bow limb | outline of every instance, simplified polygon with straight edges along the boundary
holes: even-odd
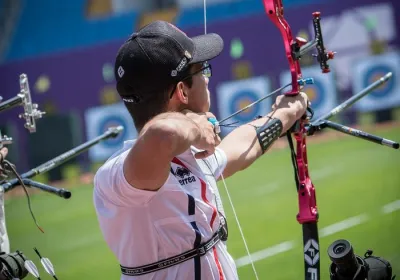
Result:
[[[298,52],[299,44],[295,41],[293,39],[292,33],[289,25],[284,17],[284,11],[283,7],[282,0],[264,0],[264,6],[267,14],[272,22],[276,25],[280,32],[282,36],[285,49],[285,53],[288,60],[291,73],[292,90],[285,94],[290,95],[297,95],[299,92],[299,87],[298,82],[302,77],[299,60],[294,56],[293,57],[293,52]]]

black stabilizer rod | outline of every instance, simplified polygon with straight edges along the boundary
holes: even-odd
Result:
[[[20,105],[23,104],[24,100],[24,97],[19,95],[16,96],[5,101],[1,103],[0,104],[0,112],[6,110],[6,109],[10,109]]]
[[[58,166],[85,151],[96,144],[100,142],[109,138],[115,138],[119,133],[123,131],[122,125],[117,127],[111,127],[103,134],[76,147],[60,155],[55,158],[50,160],[35,168],[34,168],[27,172],[21,175],[21,178],[24,179],[31,178],[37,175],[48,171]],[[15,178],[3,184],[0,187],[4,189],[4,193],[8,191],[20,184],[17,178]]]
[[[71,193],[70,191],[63,188],[58,188],[29,179],[23,179],[23,182],[26,186],[33,187],[40,189],[40,190],[54,194],[65,199],[69,199],[71,197]]]
[[[399,143],[391,140],[387,139],[353,128],[336,123],[328,120],[320,121],[319,124],[315,126],[311,124],[308,129],[308,135],[313,135],[315,131],[323,130],[321,129],[325,128],[330,128],[349,135],[378,144],[386,146],[395,149],[399,149]]]

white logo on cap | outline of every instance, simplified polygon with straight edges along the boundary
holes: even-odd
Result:
[[[175,77],[176,75],[177,77],[178,72],[180,72],[185,68],[188,63],[188,59],[187,57],[183,57],[179,63],[176,69],[171,71],[171,76]],[[190,56],[190,52],[189,54],[186,50],[185,55],[186,56]]]
[[[134,103],[134,100],[131,98],[123,98],[122,97],[123,101],[131,103]]]
[[[190,53],[186,50],[185,51],[185,56],[189,59],[193,58],[192,57]]]
[[[123,68],[121,67],[123,66],[119,66],[118,70],[117,73],[118,71],[118,75],[121,79],[122,78],[125,72]]]
[[[182,69],[186,66],[187,62],[188,62],[186,57],[184,57],[179,64],[176,69],[178,72],[182,71]]]

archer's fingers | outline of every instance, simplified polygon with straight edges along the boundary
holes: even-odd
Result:
[[[210,112],[206,112],[205,114],[207,117],[208,118],[215,118],[216,120],[216,116],[212,113]]]
[[[219,135],[217,134],[216,133],[214,137],[215,145],[216,146],[217,146],[221,143],[221,139]]]
[[[0,162],[4,162],[2,161],[4,160],[8,153],[8,149],[5,147],[4,147],[0,149]]]

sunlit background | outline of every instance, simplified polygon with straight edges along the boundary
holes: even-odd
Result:
[[[19,94],[19,74],[28,74],[32,98],[46,114],[37,121],[37,131],[29,134],[18,115],[24,111],[21,106],[1,112],[0,131],[13,139],[8,158],[23,173],[101,134],[112,126],[124,126],[124,131],[117,138],[102,142],[58,167],[33,178],[38,181],[71,190],[72,196],[68,201],[30,188],[32,207],[46,233],[40,233],[33,223],[20,187],[5,194],[5,211],[11,250],[21,249],[40,266],[32,247],[37,247],[52,260],[60,279],[119,279],[118,263],[102,239],[92,203],[92,179],[97,167],[121,146],[124,140],[136,138],[135,128],[116,91],[113,71],[115,54],[122,43],[137,29],[155,20],[164,20],[175,24],[190,36],[216,32],[223,38],[225,46],[223,53],[212,61],[213,75],[209,85],[212,97],[212,111],[220,120],[290,81],[289,69],[280,33],[266,15],[262,0],[206,0],[206,30],[205,28],[203,0],[0,0],[0,95],[4,101]],[[400,34],[400,2],[396,0],[349,0],[345,1],[321,0],[283,0],[285,15],[294,35],[313,40],[312,12],[320,11],[325,47],[338,53],[330,63],[330,74],[322,74],[318,63],[311,53],[301,58],[303,77],[314,77],[315,84],[304,88],[312,103],[316,118],[358,92],[388,72],[394,73],[390,80],[333,120],[400,142]],[[357,254],[362,255],[371,246],[377,254],[390,260],[396,273],[400,275],[400,200],[399,151],[348,136],[326,133],[315,137],[309,147],[311,178],[315,177],[321,224],[321,267],[324,279],[328,279],[329,258],[325,252],[330,243],[339,238],[348,238],[353,243]],[[227,180],[249,243],[251,253],[258,253],[255,264],[262,279],[303,279],[303,260],[301,244],[301,226],[296,222],[297,199],[288,149],[272,151],[253,166]],[[230,251],[237,262],[241,279],[254,279],[251,269],[224,191],[222,191],[230,225]],[[231,120],[242,123],[269,112],[273,100],[267,100]],[[224,128],[223,135],[230,131]]]

